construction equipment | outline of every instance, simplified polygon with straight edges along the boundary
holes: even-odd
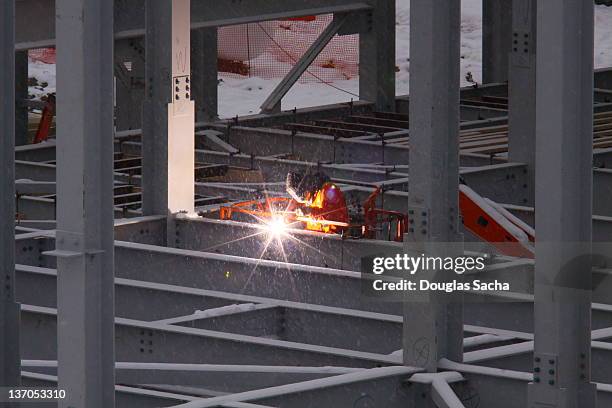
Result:
[[[282,219],[285,224],[297,228],[329,234],[340,234],[346,237],[375,239],[385,231],[390,239],[400,242],[403,238],[408,221],[407,215],[401,213],[382,209],[376,207],[376,201],[382,191],[380,187],[372,193],[359,209],[349,209],[343,191],[325,175],[321,173],[307,174],[289,173],[286,180],[286,190],[290,197],[269,197],[259,200],[252,200],[221,207],[220,212],[220,219],[231,219],[238,214],[243,214],[251,216],[263,223],[269,223],[274,220]]]
[[[504,255],[530,258],[534,258],[535,231],[529,226],[498,204],[479,195],[465,184],[459,184],[459,203],[465,228],[484,241],[489,243]]]
[[[343,193],[325,174],[317,173],[306,175],[295,173],[289,173],[286,182],[286,190],[290,197],[275,197],[238,203],[220,208],[220,219],[231,219],[234,214],[249,214],[264,223],[281,220],[288,225],[316,232],[341,234],[346,237],[375,239],[385,235],[388,240],[401,242],[409,224],[408,215],[400,212],[377,208],[376,201],[382,193],[381,187],[376,188],[363,204],[360,210],[349,209]],[[534,258],[535,230],[495,202],[482,197],[462,182],[459,189],[459,201],[463,223],[466,229],[483,241],[489,243],[501,254],[509,256]]]
[[[55,114],[56,106],[56,99],[54,94],[49,94],[46,99],[45,104],[43,108],[41,119],[38,126],[34,141],[35,144],[43,142],[48,139]]]

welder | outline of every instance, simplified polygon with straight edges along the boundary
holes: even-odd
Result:
[[[286,189],[294,201],[288,210],[295,211],[296,219],[304,223],[307,230],[329,233],[341,233],[349,227],[350,218],[345,198],[340,188],[333,183],[327,175],[319,172],[306,174],[293,172],[287,174]]]

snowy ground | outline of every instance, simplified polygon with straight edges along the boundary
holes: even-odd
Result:
[[[240,79],[227,77],[222,77],[219,88],[219,112],[222,117],[257,113],[261,104],[279,80],[267,80],[259,78]],[[481,0],[462,0],[461,72],[462,85],[467,85],[465,77],[469,71],[478,83],[481,78],[481,48],[482,26]],[[307,83],[298,83],[283,100],[283,108],[303,107],[348,101],[358,93],[358,79],[335,81],[333,85],[342,91],[325,84]],[[397,0],[397,65],[400,69],[397,75],[396,87],[398,94],[407,94],[409,78],[409,18],[410,12],[408,0]],[[595,66],[599,68],[612,66],[612,7],[596,6],[595,55]],[[39,83],[45,82],[49,85],[44,88],[30,87],[30,93],[37,97],[55,90],[55,66],[32,62],[30,66],[30,75],[36,78]]]

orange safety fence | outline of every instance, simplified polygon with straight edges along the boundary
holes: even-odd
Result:
[[[266,79],[283,78],[333,19],[331,15],[311,16],[224,27],[219,28],[218,44],[219,54],[219,68],[221,76],[242,77],[258,77]],[[330,82],[358,77],[359,47],[359,35],[349,35],[347,36],[335,36],[317,58],[299,82]],[[30,59],[53,65],[56,60],[55,50],[51,48],[29,50]]]

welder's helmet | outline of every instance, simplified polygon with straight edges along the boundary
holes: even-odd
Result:
[[[289,172],[286,181],[286,190],[293,199],[300,203],[309,203],[318,191],[322,189],[324,184],[330,181],[329,177],[324,174],[319,172],[306,174],[295,172]]]

